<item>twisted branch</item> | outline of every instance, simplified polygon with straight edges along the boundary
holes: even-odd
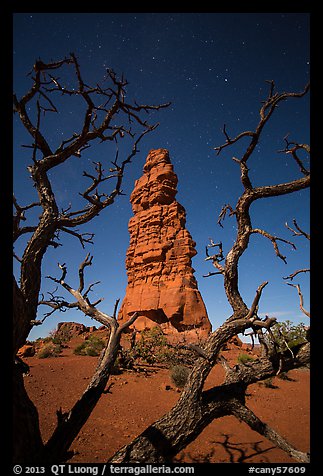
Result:
[[[278,247],[277,242],[278,241],[280,241],[288,244],[292,246],[295,251],[297,249],[296,248],[295,244],[287,240],[274,236],[267,232],[263,230],[254,228],[256,229],[251,229],[251,233],[256,233],[260,234],[268,239],[272,242],[275,252],[278,257],[283,260],[285,264],[287,264],[286,257],[281,254]]]
[[[295,288],[296,288],[299,296],[300,304],[300,308],[303,313],[308,317],[310,318],[310,314],[303,306],[304,302],[303,301],[303,295],[301,291],[300,285],[298,284],[286,283],[286,284]]]

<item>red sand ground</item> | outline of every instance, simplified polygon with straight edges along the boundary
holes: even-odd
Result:
[[[128,372],[110,378],[111,393],[103,394],[92,414],[71,447],[76,453],[69,462],[105,462],[122,446],[130,442],[150,424],[173,407],[180,395],[171,382],[168,368],[148,368],[148,374]],[[38,409],[42,435],[45,441],[50,436],[56,424],[56,410],[61,407],[63,411],[69,410],[85,389],[97,363],[97,358],[74,355],[70,347],[58,358],[41,359],[34,357],[24,359],[30,366],[30,374],[24,378],[28,393]],[[310,371],[303,369],[290,371],[288,375],[293,381],[274,378],[272,383],[279,388],[267,388],[261,383],[251,385],[248,389],[247,404],[261,419],[275,429],[300,451],[309,451],[309,412],[310,406],[309,383]],[[188,445],[176,458],[176,462],[202,462],[290,463],[295,462],[286,453],[274,447],[272,443],[232,416],[215,419],[195,441]],[[217,365],[210,374],[206,383],[207,387],[221,383],[224,375],[221,365]],[[231,363],[235,363],[240,349],[223,352],[223,354]],[[172,385],[171,390],[166,390],[166,385]]]

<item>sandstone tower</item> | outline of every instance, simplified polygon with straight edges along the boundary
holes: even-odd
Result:
[[[136,183],[130,198],[134,215],[129,222],[130,242],[126,257],[126,265],[128,280],[126,294],[119,312],[119,322],[125,321],[136,310],[141,314],[132,327],[141,330],[159,325],[165,334],[178,336],[184,331],[189,338],[206,337],[212,329],[204,303],[198,289],[190,259],[196,255],[195,243],[186,228],[186,211],[175,199],[178,180],[166,149],[150,150],[147,157],[142,176]]]

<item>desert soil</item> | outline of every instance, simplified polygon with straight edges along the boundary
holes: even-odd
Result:
[[[120,447],[130,442],[150,424],[171,409],[178,399],[180,394],[171,381],[169,369],[146,366],[147,372],[127,372],[110,378],[110,392],[103,394],[91,416],[74,442],[71,448],[75,453],[70,462],[75,463],[79,462],[86,463],[106,462]],[[24,359],[30,367],[30,373],[25,378],[26,388],[39,413],[41,431],[44,440],[48,439],[56,425],[56,410],[60,408],[64,411],[70,409],[85,389],[96,366],[97,358],[73,355],[72,348],[68,348],[57,358],[40,359],[35,356]],[[309,424],[310,402],[309,385],[310,371],[305,369],[297,369],[287,373],[291,380],[283,380],[275,377],[272,382],[275,388],[268,388],[261,382],[248,387],[247,405],[264,421],[286,438],[298,449],[305,452],[309,451]],[[213,421],[198,438],[178,454],[174,462],[190,463],[216,462],[277,463],[296,463],[289,456],[266,439],[232,416],[228,416]],[[205,382],[207,387],[221,384],[224,374],[221,365],[216,365]],[[222,353],[232,364],[236,363],[240,349],[232,349]]]

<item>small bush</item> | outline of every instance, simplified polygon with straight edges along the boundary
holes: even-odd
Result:
[[[85,354],[89,356],[98,356],[100,353],[100,351],[94,347],[90,346],[87,346],[85,349]]]
[[[173,382],[178,388],[183,388],[187,382],[188,376],[190,372],[189,368],[186,367],[182,365],[176,365],[171,368],[171,372],[170,375]]]
[[[244,353],[240,353],[237,359],[238,363],[245,365],[246,363],[254,360],[254,358],[249,355]]]
[[[77,346],[74,350],[74,354],[78,355],[89,356],[98,356],[102,350],[105,346],[105,344],[103,340],[95,336],[90,336],[89,339],[83,342]]]
[[[86,346],[86,342],[84,342],[80,344],[76,347],[75,348],[73,352],[76,355],[86,355],[85,350]]]
[[[42,358],[57,357],[62,351],[62,349],[60,345],[55,344],[51,342],[49,342],[43,346],[38,353],[37,356],[42,359]]]
[[[295,325],[291,320],[287,320],[276,324],[272,328],[272,334],[276,343],[279,347],[280,352],[284,352],[288,349],[286,343],[291,350],[294,347],[307,341],[307,328],[304,323],[302,323]],[[265,338],[268,340],[268,337]]]

